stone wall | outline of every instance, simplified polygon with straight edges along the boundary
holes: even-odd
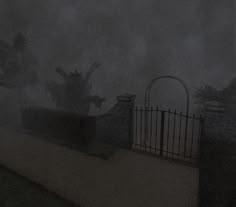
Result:
[[[117,97],[117,102],[114,107],[110,110],[104,115],[97,117],[96,133],[96,138],[99,142],[100,141],[120,147],[124,148],[128,148],[131,146],[132,136],[133,114],[133,109],[135,101],[135,95],[127,94],[122,95]]]
[[[216,102],[206,104],[205,108],[206,114],[206,118],[205,122],[204,133],[201,139],[200,148],[200,169],[199,174],[200,178],[199,189],[199,199],[201,207],[223,207],[232,206],[233,199],[234,195],[234,189],[236,184],[235,180],[236,172],[236,123],[226,112],[226,107]]]
[[[74,113],[67,112],[59,110],[54,110],[45,108],[37,107],[32,107],[24,110],[22,114],[22,121],[24,129],[40,136],[49,136],[53,138],[60,143],[69,144],[73,144],[82,146],[88,146],[89,144],[94,138],[96,134],[96,118],[88,116],[82,116],[78,114]]]
[[[24,129],[26,129],[40,134],[41,135],[46,135],[54,137],[60,141],[64,141],[65,144],[70,143],[72,144],[87,145],[87,146],[96,142],[101,142],[113,145],[117,147],[128,148],[131,146],[132,131],[133,119],[133,111],[135,96],[129,94],[125,94],[117,97],[117,103],[106,114],[99,116],[95,117],[87,116],[82,116],[78,114],[57,110],[42,108],[33,107],[25,109],[22,116]]]

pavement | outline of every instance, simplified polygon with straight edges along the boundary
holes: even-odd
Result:
[[[163,207],[171,207],[175,206],[182,207],[197,207],[198,196],[198,169],[188,166],[181,165],[174,162],[145,155],[127,150],[118,150],[110,159],[106,160],[84,154],[78,151],[40,139],[28,134],[23,134],[16,130],[5,128],[0,128],[0,164],[5,166],[30,180],[43,186],[49,190],[83,207]]]
[[[55,206],[56,207],[77,207],[69,202],[63,199],[39,186],[18,175],[7,169],[3,167],[0,167],[0,206],[3,207],[51,207]]]

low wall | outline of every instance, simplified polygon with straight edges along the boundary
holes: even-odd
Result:
[[[94,142],[101,142],[119,147],[126,148],[130,148],[132,139],[133,111],[135,96],[129,94],[125,94],[117,97],[117,102],[106,114],[99,116],[95,117],[89,116],[82,116],[79,114],[62,111],[43,108],[32,107],[24,110],[22,115],[23,125],[25,129],[38,133],[42,135],[48,135],[56,138],[61,141],[69,142],[80,145],[87,146]]]
[[[29,130],[40,135],[45,135],[53,137],[61,141],[68,142],[79,145],[83,145],[87,146],[93,140],[96,135],[96,118],[89,116],[82,116],[78,114],[66,112],[65,111],[55,110],[44,108],[31,107],[24,110],[22,114],[22,121],[24,129]]]

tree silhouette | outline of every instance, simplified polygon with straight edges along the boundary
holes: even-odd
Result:
[[[197,89],[196,94],[195,92],[195,97],[197,101],[197,103],[204,104],[205,102],[212,101],[216,101],[220,102],[224,104],[236,104],[236,78],[234,78],[234,79],[230,81],[228,85],[224,88],[220,90],[218,90],[215,88],[211,86],[207,85],[203,87]]]
[[[88,115],[91,103],[97,107],[101,107],[102,103],[104,102],[104,98],[95,95],[91,95],[91,91],[92,87],[89,81],[91,76],[100,65],[98,62],[94,62],[90,67],[87,73],[83,76],[80,72],[76,71],[67,73],[61,68],[57,66],[56,71],[63,79],[63,83],[61,84],[54,82],[50,82],[47,86],[53,100],[58,108],[65,110],[74,112],[85,115]]]
[[[0,86],[2,87],[14,89],[12,88],[21,88],[32,84],[37,81],[37,77],[36,73],[33,69],[35,62],[33,57],[29,51],[26,38],[25,37],[22,33],[18,33],[13,39],[11,43],[8,43],[8,42],[4,40],[0,40],[0,67],[1,71],[0,80]]]

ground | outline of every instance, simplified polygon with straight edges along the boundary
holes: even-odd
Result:
[[[79,151],[44,140],[17,130],[2,127],[0,130],[0,163],[5,166],[35,182],[40,184],[51,191],[79,205],[89,207],[171,207],[175,206],[182,207],[197,207],[198,194],[198,169],[189,166],[181,165],[172,161],[150,156],[124,149],[120,149],[109,159],[101,159],[97,157],[88,155]],[[49,206],[62,206],[55,204],[49,204]],[[35,203],[39,203],[38,199],[33,199]],[[31,204],[27,205],[19,206],[36,206]],[[47,206],[43,204],[41,206]]]
[[[24,178],[10,171],[3,167],[0,167],[0,206],[3,207],[54,207],[52,206],[59,207],[74,207],[76,206],[60,198],[54,194],[49,192],[45,190],[41,187],[30,182]]]

